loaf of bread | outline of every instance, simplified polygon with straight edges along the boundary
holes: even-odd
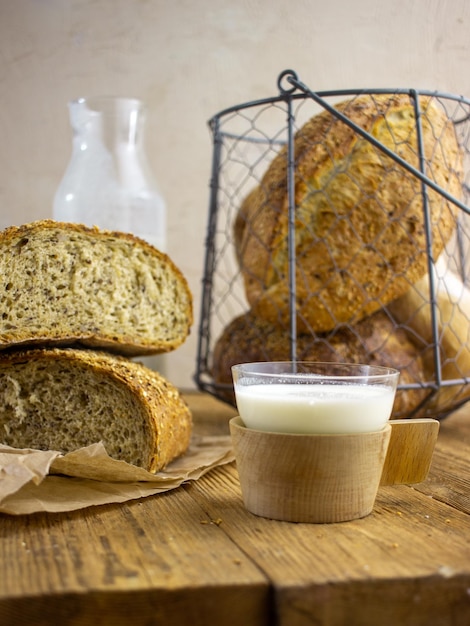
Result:
[[[435,354],[433,308],[435,312],[439,360],[442,379],[434,392],[429,388],[430,398],[425,407],[425,415],[431,417],[443,416],[451,412],[470,399],[470,384],[458,382],[470,377],[470,291],[457,274],[447,269],[445,256],[441,256],[433,268],[435,291],[435,305],[431,304],[430,282],[428,274],[420,280],[401,297],[389,305],[389,309],[398,323],[408,329],[410,338],[422,354],[427,381],[438,383]]]
[[[426,234],[421,181],[344,123],[326,111],[314,117],[297,132],[294,143],[295,163],[296,292],[299,330],[328,331],[343,323],[355,323],[403,294],[427,272]],[[272,162],[258,186],[250,192],[241,206],[234,225],[234,238],[248,301],[253,313],[269,322],[285,324],[289,316],[287,158],[285,147]],[[390,95],[364,95],[337,105],[340,112],[414,167],[420,169],[413,99],[407,94]],[[432,98],[420,97],[421,123],[426,175],[457,199],[461,197],[462,157],[452,123],[438,104]],[[455,206],[435,191],[429,190],[429,205],[434,259],[438,256],[455,229]]]
[[[362,363],[392,367],[400,371],[400,386],[419,384],[424,380],[424,368],[418,349],[409,339],[403,330],[395,328],[393,323],[385,313],[380,311],[351,327],[344,326],[329,334],[315,335],[300,334],[297,338],[297,349],[296,356],[298,361],[321,361],[351,363]],[[229,323],[216,342],[213,353],[212,374],[214,382],[219,385],[218,396],[235,405],[232,381],[231,369],[233,365],[247,362],[291,360],[289,333],[255,316],[250,312],[235,318]],[[416,409],[426,395],[420,388],[414,389],[398,389],[392,415],[395,418],[406,417]]]
[[[163,353],[175,349],[185,341],[192,324],[192,297],[186,280],[168,256],[130,234],[103,231],[79,225],[44,220],[21,226],[8,228],[0,233],[0,272],[3,282],[0,298],[0,349],[31,344],[46,345],[67,345],[76,344],[103,349],[130,356]]]
[[[110,457],[156,472],[187,450],[191,436],[192,420],[190,410],[176,388],[156,372],[124,357],[91,350],[64,348],[48,348],[0,353],[0,442],[16,448],[55,450],[65,453],[102,441]]]

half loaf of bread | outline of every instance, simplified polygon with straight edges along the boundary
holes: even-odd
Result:
[[[172,460],[185,452],[189,445],[192,423],[190,410],[176,388],[156,372],[124,357],[91,350],[50,348],[19,351],[0,354],[0,443],[17,448],[50,449],[66,453],[101,441],[110,456],[153,472],[160,470]]]
[[[297,132],[295,139],[295,207],[296,297],[299,329],[322,332],[332,329],[342,323],[354,323],[376,311],[404,293],[427,272],[427,233],[421,181],[340,120],[326,111],[314,117]],[[270,322],[285,324],[289,316],[288,225],[288,163],[286,149],[282,149],[270,165],[258,186],[248,194],[240,209],[234,225],[236,252],[243,276],[247,298],[254,313]],[[427,176],[457,199],[461,197],[462,157],[452,122],[437,101],[427,97],[420,98],[423,154],[422,164],[418,148],[417,123],[413,98],[406,94],[361,96],[337,105],[337,110],[415,168],[423,167]],[[431,189],[428,196],[434,259],[438,257],[455,228],[455,206]]]
[[[129,234],[105,231],[80,225],[43,220],[18,227],[10,227],[0,233],[0,274],[4,283],[0,293],[0,349],[24,344],[55,345],[79,344],[111,351],[130,356],[162,353],[173,350],[185,341],[192,323],[192,297],[185,278],[169,257],[140,239]]]

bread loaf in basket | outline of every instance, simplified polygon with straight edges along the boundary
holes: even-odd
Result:
[[[343,122],[325,111],[314,117],[297,131],[295,138],[295,192],[296,298],[299,330],[325,332],[345,323],[356,323],[402,295],[427,272],[426,232],[421,181]],[[249,305],[255,315],[271,323],[285,325],[289,317],[287,156],[285,147],[273,160],[258,185],[248,194],[237,215],[234,229],[235,245]],[[422,138],[425,163],[420,163],[414,102],[408,94],[361,95],[336,106],[339,111],[415,168],[423,166],[425,175],[458,199],[461,195],[462,158],[452,122],[437,102],[428,97],[420,97]],[[435,191],[428,189],[433,258],[438,257],[455,229],[455,206]]]
[[[431,416],[449,414],[469,399],[470,393],[470,385],[463,380],[470,377],[470,290],[457,273],[448,268],[446,259],[443,254],[432,267],[432,276],[435,294],[431,297],[430,276],[426,275],[410,288],[407,292],[388,307],[396,322],[408,330],[408,336],[422,356],[426,380],[436,385],[426,405],[426,415]],[[433,315],[436,323],[436,338],[433,332],[434,326]],[[440,371],[440,381],[438,377],[438,367]]]

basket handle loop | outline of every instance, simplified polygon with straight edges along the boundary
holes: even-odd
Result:
[[[298,81],[298,77],[295,71],[289,69],[285,69],[279,76],[277,82],[278,87],[281,94],[284,95],[292,94],[297,88],[297,85],[292,85],[292,81]],[[282,85],[285,80],[292,86],[288,88]]]

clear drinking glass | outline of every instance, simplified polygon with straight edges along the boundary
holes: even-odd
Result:
[[[379,431],[385,426],[391,415],[399,376],[399,372],[393,368],[356,364],[301,362],[266,362],[239,364],[232,367],[235,395],[239,413],[246,427],[257,430],[288,433],[342,434]]]

